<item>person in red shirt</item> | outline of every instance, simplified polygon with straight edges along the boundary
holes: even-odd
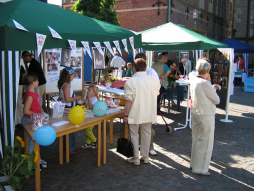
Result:
[[[245,62],[242,55],[238,55],[238,60],[236,61],[237,65],[237,67],[240,71],[241,70],[245,69]]]
[[[43,110],[40,103],[40,99],[39,95],[35,90],[38,86],[39,85],[38,76],[36,73],[31,72],[31,73],[26,74],[24,78],[24,81],[27,86],[27,90],[25,95],[24,98],[24,108],[23,110],[24,116],[22,117],[21,124],[25,123],[32,122],[31,117],[34,113],[35,115],[43,112]],[[29,136],[29,153],[32,153],[34,148],[34,143]],[[40,161],[41,167],[46,168],[47,168],[47,162],[43,160],[40,159]]]

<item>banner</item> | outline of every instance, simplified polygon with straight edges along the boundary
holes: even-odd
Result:
[[[49,29],[53,37],[56,38],[62,39],[62,38],[55,30],[48,26]]]
[[[26,29],[21,25],[13,19],[12,19],[14,23],[15,27],[21,30],[28,31],[27,29]]]
[[[103,52],[101,47],[100,42],[93,42],[96,47],[103,57],[104,57],[104,52]]]
[[[120,41],[116,40],[112,42],[115,44],[115,45],[118,51],[121,55],[122,56],[121,50],[120,47],[119,42]]]
[[[122,39],[122,42],[124,46],[126,52],[128,52],[127,43],[126,39]]]
[[[132,36],[133,37],[129,37],[129,40],[132,48],[134,51],[134,37]]]
[[[69,40],[68,38],[68,41],[72,50],[72,54],[76,57],[76,40]]]
[[[114,57],[114,54],[109,41],[105,41],[104,43],[107,48]]]
[[[37,47],[38,58],[40,54],[44,44],[46,37],[47,36],[42,34],[36,33],[36,37]]]
[[[90,48],[89,46],[89,42],[87,41],[81,41],[82,44],[91,58],[92,58]]]

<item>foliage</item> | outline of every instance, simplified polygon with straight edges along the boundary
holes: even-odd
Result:
[[[21,180],[27,175],[32,175],[34,174],[33,169],[35,169],[36,165],[35,163],[38,159],[39,154],[37,151],[35,154],[34,150],[31,154],[26,153],[22,154],[22,150],[21,148],[25,147],[25,144],[21,137],[17,136],[16,136],[14,140],[14,147],[9,146],[5,146],[4,153],[5,154],[3,158],[2,159],[2,165],[1,163],[2,168],[0,172],[6,176],[10,178],[9,179],[7,183],[15,190],[17,189],[21,189]]]
[[[203,29],[199,28],[198,28],[193,27],[189,29],[191,30],[202,35],[206,35],[204,34],[206,33]]]
[[[84,15],[103,21],[119,26],[119,21],[117,17],[117,12],[112,9],[115,7],[115,0],[79,0],[75,2],[76,3],[72,6],[71,10],[74,10],[74,12],[78,12],[80,14]]]

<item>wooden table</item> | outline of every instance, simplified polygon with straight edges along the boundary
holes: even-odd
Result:
[[[113,119],[116,118],[123,117],[124,115],[124,110],[121,110],[120,112],[112,114],[108,114],[104,116],[100,117],[95,116],[92,118],[86,118],[83,122],[83,123],[78,126],[75,125],[70,122],[66,124],[56,127],[51,126],[55,129],[56,133],[56,137],[59,137],[59,164],[63,164],[63,136],[66,135],[66,162],[69,163],[69,134],[92,126],[98,125],[97,146],[97,166],[99,167],[101,164],[101,123],[103,123],[102,134],[102,157],[103,155],[102,163],[106,165],[106,123],[109,119],[110,123],[110,127],[109,131],[110,137],[110,144],[114,143],[113,142]],[[32,122],[28,123],[22,124],[24,128],[25,150],[27,153],[28,151],[28,135],[34,142],[34,150],[39,152],[39,159],[40,157],[40,148],[39,144],[35,141],[33,137],[35,132],[32,128]],[[41,190],[40,175],[40,163],[37,159],[35,173],[36,191],[40,191]],[[50,119],[49,124],[50,127],[54,122],[64,121],[69,121],[69,117],[64,117],[62,118],[54,119]],[[128,138],[128,132],[127,123],[125,126],[125,138]]]

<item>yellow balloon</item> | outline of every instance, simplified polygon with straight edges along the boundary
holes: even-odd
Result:
[[[85,113],[83,108],[81,107],[83,106],[76,106],[72,108],[69,113],[69,118],[72,123],[76,125],[79,125],[84,121],[85,117]]]

